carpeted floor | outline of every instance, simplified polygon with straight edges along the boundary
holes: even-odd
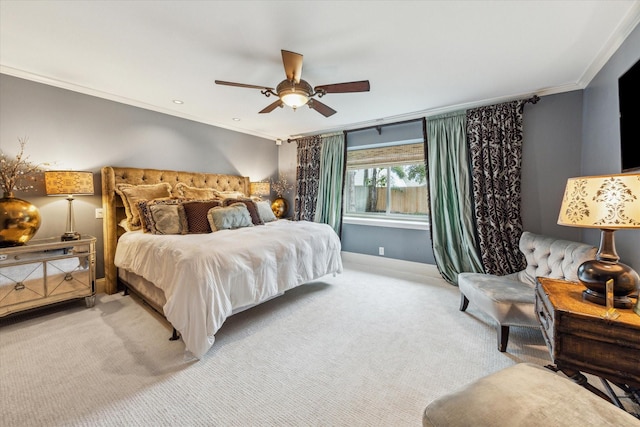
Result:
[[[345,273],[299,287],[274,300],[230,318],[219,332],[213,348],[199,361],[186,358],[182,341],[169,342],[170,326],[133,297],[99,295],[95,307],[88,309],[79,301],[0,321],[0,410],[3,426],[51,426],[74,425],[109,426],[405,426],[421,425],[421,412],[430,401],[478,378],[521,361],[543,364],[551,363],[539,330],[513,327],[507,353],[497,352],[495,327],[471,304],[467,313],[458,312],[459,290],[440,279],[434,267],[423,274],[400,273],[367,265],[345,262]]]

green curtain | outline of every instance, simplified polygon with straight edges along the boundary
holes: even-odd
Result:
[[[314,221],[329,224],[340,236],[342,221],[342,200],[344,177],[345,153],[345,141],[344,134],[338,134],[329,136],[323,138],[321,151],[318,194]]]
[[[453,113],[427,118],[427,159],[429,179],[431,230],[434,255],[438,267],[444,278],[457,285],[457,275],[461,272],[483,272],[482,262],[477,248],[473,218],[473,207],[466,135],[466,111]]]

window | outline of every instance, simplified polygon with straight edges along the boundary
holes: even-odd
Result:
[[[428,194],[423,142],[409,141],[383,144],[349,149],[347,153],[347,165],[344,200],[345,216],[428,222]]]

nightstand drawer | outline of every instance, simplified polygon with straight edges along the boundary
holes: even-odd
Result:
[[[36,263],[24,264],[16,266],[0,269],[0,306],[7,306],[44,298],[46,294],[45,288],[44,275],[44,265],[41,261]]]
[[[66,252],[62,249],[58,249],[56,250],[45,251],[29,252],[25,252],[14,254],[7,255],[5,259],[0,260],[0,267],[7,265],[12,265],[18,262],[28,262],[33,261],[44,260],[48,259],[53,256],[57,256],[64,255]]]
[[[48,277],[47,281],[48,295],[60,295],[69,293],[80,295],[90,295],[92,291],[90,276],[89,265],[86,258],[68,258],[47,262],[47,273]]]

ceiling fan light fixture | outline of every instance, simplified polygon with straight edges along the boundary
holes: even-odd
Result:
[[[310,99],[304,93],[298,92],[291,92],[284,94],[280,95],[281,100],[288,106],[294,109],[306,105]]]
[[[311,97],[312,89],[310,85],[305,80],[300,80],[300,84],[295,84],[294,82],[287,80],[283,80],[276,88],[279,97],[284,104],[294,109],[306,105]]]

